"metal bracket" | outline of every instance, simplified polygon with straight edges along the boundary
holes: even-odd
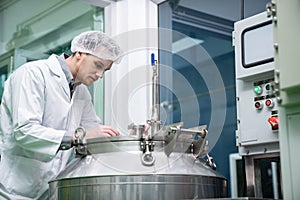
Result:
[[[213,162],[213,157],[209,156],[208,152],[206,155],[207,158],[206,163],[206,164],[212,168],[214,170],[216,170],[217,167],[214,161]]]
[[[271,2],[267,3],[266,7],[267,13],[267,17],[272,17],[274,23],[277,23],[277,18],[276,9],[276,5],[274,1],[272,0]]]

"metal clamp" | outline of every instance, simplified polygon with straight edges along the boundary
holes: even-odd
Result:
[[[142,141],[140,145],[141,150],[143,151],[143,156],[142,154],[141,160],[142,164],[146,166],[152,166],[155,162],[155,158],[152,154],[151,152],[155,150],[154,149],[155,143],[151,141]]]
[[[89,154],[87,152],[87,148],[85,140],[86,132],[84,128],[82,127],[78,127],[75,131],[75,139],[74,143],[75,149],[75,153],[79,155],[85,155]]]

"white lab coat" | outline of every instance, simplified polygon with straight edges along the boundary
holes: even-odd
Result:
[[[0,174],[0,199],[43,199],[47,196],[48,182],[56,176],[66,165],[72,150],[61,151],[58,150],[64,135],[68,130],[74,131],[78,126],[82,126],[88,129],[96,126],[101,123],[94,110],[91,100],[91,96],[86,86],[82,85],[78,85],[70,101],[70,92],[67,80],[55,55],[51,55],[47,60],[43,60],[30,62],[20,67],[10,76],[6,82],[0,110],[0,143],[1,151]]]

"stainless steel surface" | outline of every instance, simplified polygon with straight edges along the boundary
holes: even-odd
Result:
[[[57,192],[51,197],[54,199],[81,199],[79,200],[88,199],[94,200],[101,199],[126,199],[130,200],[143,199],[153,199],[157,200],[162,199],[196,199],[220,197],[226,196],[224,189],[225,187],[223,179],[212,178],[204,176],[199,177],[195,176],[176,176],[158,175],[154,176],[140,175],[135,176],[116,176],[83,178],[68,180],[64,180],[52,183],[52,186],[57,188]]]
[[[162,134],[155,135],[152,140],[143,140],[135,136],[128,136],[94,139],[87,141],[87,147],[90,154],[84,157],[76,157],[70,164],[56,179],[49,182],[51,199],[122,199],[134,200],[135,199],[194,199],[227,197],[227,180],[210,167],[201,158],[198,149],[203,147],[203,143],[205,143],[206,133],[200,130],[190,131],[184,131],[171,132],[166,131]],[[144,142],[152,142],[151,155],[155,158],[155,162],[151,165],[145,165],[142,158],[145,153],[140,145]]]

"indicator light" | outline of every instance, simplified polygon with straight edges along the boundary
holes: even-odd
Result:
[[[262,94],[262,87],[260,86],[255,86],[253,90],[255,94],[259,94],[257,95]]]
[[[271,99],[267,99],[265,102],[265,105],[270,108],[272,108],[274,105],[273,101]]]
[[[261,110],[263,108],[263,104],[259,101],[257,101],[257,103],[256,101],[254,105],[256,109]]]
[[[270,83],[269,83],[265,85],[265,89],[268,91],[272,89],[272,87]]]

